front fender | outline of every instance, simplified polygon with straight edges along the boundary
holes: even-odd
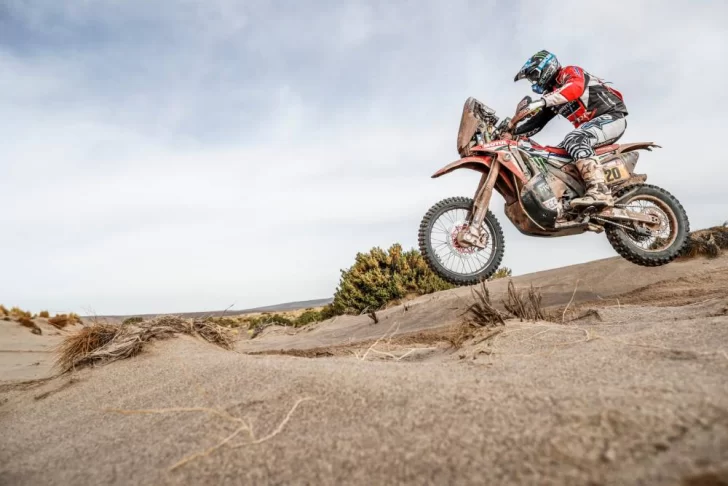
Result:
[[[509,151],[496,151],[490,152],[482,151],[482,154],[465,157],[450,163],[431,176],[432,178],[436,178],[461,168],[466,168],[484,173],[488,171],[493,161],[494,157],[498,159],[503,168],[507,169],[507,171],[513,174],[524,183],[528,181],[525,176]],[[504,179],[510,182],[510,177],[505,176]]]
[[[436,178],[454,171],[458,169],[465,168],[477,171],[483,173],[487,173],[492,164],[493,158],[490,156],[468,156],[452,162],[448,164],[433,174],[430,178]]]
[[[501,184],[505,185],[510,193],[516,194],[516,189],[509,173],[513,173],[525,183],[525,177],[518,167],[513,163],[513,157],[503,152],[498,152],[487,155],[479,155],[469,156],[452,162],[439,170],[430,177],[437,178],[459,169],[470,169],[478,172],[485,173],[489,171],[495,157],[498,157],[502,165],[506,170],[501,170],[498,180]]]

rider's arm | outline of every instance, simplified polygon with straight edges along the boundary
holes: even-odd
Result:
[[[556,116],[556,112],[549,108],[543,108],[540,112],[514,130],[514,135],[518,136],[523,135],[530,137],[542,130],[548,122]]]
[[[544,94],[543,97],[548,107],[567,103],[576,100],[582,96],[585,90],[585,77],[582,69],[575,66],[568,66],[563,68],[557,79],[557,83],[562,87],[550,93]]]

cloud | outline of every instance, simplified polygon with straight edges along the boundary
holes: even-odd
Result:
[[[455,158],[455,136],[464,99],[472,94],[506,115],[529,89],[526,83],[512,83],[513,74],[530,54],[545,47],[611,81],[625,94],[631,114],[626,140],[653,140],[665,148],[641,156],[638,168],[681,199],[695,228],[724,221],[728,208],[722,197],[722,161],[714,141],[722,136],[720,104],[725,76],[726,35],[720,22],[726,6],[672,2],[480,2],[420,2],[415,9],[403,2],[305,2],[274,8],[266,2],[202,1],[38,2],[7,1],[0,8],[0,154],[0,224],[3,229],[1,293],[8,304],[69,310],[95,309],[99,313],[174,312],[226,307],[235,301],[238,308],[332,295],[340,270],[350,265],[356,252],[397,242],[414,247],[420,218],[440,198],[473,194],[479,175],[462,171],[434,181],[429,175]],[[601,234],[545,241],[520,235],[503,216],[501,198],[495,197],[493,209],[505,228],[508,248],[504,264],[521,273],[615,255]],[[571,127],[558,118],[536,139],[556,144]]]

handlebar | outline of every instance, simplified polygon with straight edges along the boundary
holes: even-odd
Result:
[[[534,115],[538,111],[544,107],[545,107],[545,102],[542,98],[538,100],[530,103],[523,109],[515,114],[509,125],[510,129],[514,128],[516,124],[525,119]]]

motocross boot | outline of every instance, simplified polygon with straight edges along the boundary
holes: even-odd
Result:
[[[584,158],[576,161],[575,165],[579,171],[582,178],[586,185],[586,192],[584,196],[571,201],[570,206],[580,208],[592,206],[601,208],[605,207],[614,206],[614,201],[611,192],[605,182],[604,174],[599,163],[594,158]]]

